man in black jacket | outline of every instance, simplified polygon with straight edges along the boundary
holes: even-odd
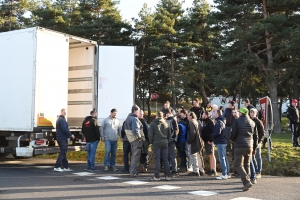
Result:
[[[226,151],[228,152],[232,152],[231,147],[232,144],[231,143],[229,140],[230,140],[230,134],[231,126],[234,120],[234,116],[233,116],[232,112],[235,108],[235,103],[234,101],[230,101],[229,103],[229,107],[225,109],[225,110],[222,117],[226,120],[225,125],[225,131],[227,142]]]
[[[250,114],[250,110],[253,108],[255,108],[251,103],[250,105],[250,101],[248,98],[244,100],[244,105],[248,110],[248,114]]]
[[[230,139],[234,144],[234,165],[237,171],[240,176],[244,186],[243,191],[247,191],[252,185],[250,181],[250,161],[252,154],[255,154],[255,150],[257,147],[257,130],[255,122],[248,116],[248,108],[241,108],[239,112],[242,115],[233,122],[232,127]]]
[[[262,164],[261,149],[262,141],[264,137],[264,127],[262,121],[260,121],[257,117],[258,112],[256,108],[252,108],[250,111],[250,115],[251,119],[255,122],[257,128],[258,134],[258,145],[255,151],[255,155],[252,156],[253,165],[254,165],[252,169],[251,167],[251,179],[256,178],[261,178]],[[252,181],[255,182],[255,180]]]
[[[140,171],[143,172],[147,172],[149,164],[149,157],[148,153],[149,141],[148,135],[149,129],[147,122],[144,118],[144,114],[143,110],[140,110],[140,114],[139,114],[138,118],[142,124],[143,126],[143,130],[145,137],[145,141],[143,141],[143,145],[141,150],[140,165]]]
[[[172,166],[172,172],[171,176],[175,177],[178,176],[177,163],[175,151],[175,145],[177,141],[178,132],[179,132],[177,121],[175,120],[173,115],[171,109],[167,109],[166,114],[166,121],[171,131],[171,137],[168,144],[168,157]]]
[[[86,169],[84,170],[89,171],[98,171],[100,170],[95,167],[95,156],[98,144],[100,140],[100,131],[99,126],[97,120],[97,112],[94,110],[90,112],[90,116],[87,116],[84,120],[82,124],[82,132],[84,135],[86,139],[86,148],[88,153],[87,158],[87,163],[88,165]]]
[[[215,157],[214,152],[213,138],[211,136],[214,132],[214,128],[215,128],[214,124],[210,116],[210,112],[205,111],[202,115],[203,125],[202,133],[202,137],[203,141],[204,141],[206,154],[208,155],[209,159],[210,167],[210,171],[206,174],[213,176],[217,176],[216,167],[216,161]]]
[[[293,147],[299,147],[299,144],[298,139],[300,135],[300,126],[299,111],[297,107],[298,101],[296,99],[292,99],[292,102],[290,107],[288,108],[287,113],[287,118],[288,118],[290,122],[290,126],[292,133],[292,137]]]
[[[193,106],[190,110],[190,111],[195,113],[197,117],[197,120],[201,120],[203,112],[204,112],[204,107],[203,109],[200,105],[200,100],[197,98],[193,100]]]

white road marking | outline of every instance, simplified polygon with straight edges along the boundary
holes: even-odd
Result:
[[[152,187],[155,188],[167,190],[177,189],[181,188],[181,187],[169,185],[161,185],[163,186]]]
[[[141,185],[149,183],[150,182],[141,181],[135,180],[137,181],[132,181],[122,182],[125,183],[135,185]]]
[[[76,173],[72,173],[75,175],[82,176],[86,176],[95,174],[96,173],[84,172],[80,172]]]
[[[110,180],[121,179],[119,177],[109,176],[106,176],[102,177],[95,177],[98,179],[106,180]]]
[[[199,190],[201,191],[197,191],[189,192],[189,194],[197,195],[204,196],[209,196],[216,195],[219,193],[209,191],[205,191]]]

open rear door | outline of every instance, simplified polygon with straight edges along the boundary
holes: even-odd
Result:
[[[131,46],[99,46],[99,57],[98,80],[98,119],[101,124],[104,118],[108,117],[112,108],[116,108],[118,110],[117,119],[122,121],[126,119],[131,110],[131,108],[134,103],[134,68],[135,48]]]

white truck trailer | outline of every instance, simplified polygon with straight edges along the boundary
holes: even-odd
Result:
[[[75,135],[75,139],[69,143],[69,151],[79,151],[85,149],[84,139],[81,132],[81,125],[84,118],[95,108],[98,112],[99,123],[110,114],[112,108],[118,108],[118,118],[123,121],[127,116],[134,101],[134,64],[135,48],[131,46],[99,46],[93,41],[39,27],[0,33],[0,156],[12,154],[16,157],[29,157],[37,155],[55,153],[59,152],[56,140],[56,121],[61,109],[65,108],[67,112],[67,119],[71,132]]]

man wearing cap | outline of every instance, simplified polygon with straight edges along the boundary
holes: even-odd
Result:
[[[253,108],[255,108],[251,103],[250,105],[250,100],[247,98],[246,100],[245,98],[244,105],[248,110],[248,114],[250,114],[250,110]]]
[[[231,152],[231,142],[229,141],[230,137],[230,134],[231,126],[234,120],[234,116],[233,116],[232,112],[235,108],[235,103],[234,101],[230,101],[229,103],[229,107],[225,109],[225,110],[222,117],[226,120],[225,125],[226,125],[225,128],[225,133],[227,141],[226,151],[229,152]]]
[[[250,115],[251,119],[255,122],[257,128],[258,134],[258,144],[255,153],[256,154],[252,156],[252,161],[250,170],[251,172],[251,182],[255,184],[257,178],[261,178],[262,165],[261,150],[261,144],[264,137],[264,127],[262,121],[260,121],[257,117],[258,112],[256,108],[252,108],[250,111]]]
[[[292,102],[290,107],[288,108],[287,113],[287,118],[289,119],[290,123],[290,125],[292,133],[292,137],[293,147],[299,147],[299,144],[298,139],[300,135],[300,126],[299,111],[297,107],[298,101],[296,99],[292,99]]]
[[[242,182],[244,186],[243,191],[247,191],[253,185],[250,181],[250,159],[253,153],[254,154],[257,147],[257,128],[255,123],[248,115],[248,108],[241,108],[239,112],[241,113],[240,117],[235,120],[232,125],[230,140],[234,143],[234,166],[241,178]]]

